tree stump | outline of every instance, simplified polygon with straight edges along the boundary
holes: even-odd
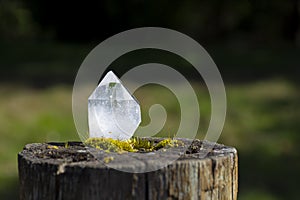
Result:
[[[18,154],[19,179],[20,183],[20,200],[30,200],[28,199],[45,200],[63,199],[61,200],[87,199],[91,200],[96,199],[110,199],[114,200],[119,199],[137,199],[141,200],[146,199],[190,199],[213,200],[237,200],[238,176],[238,161],[237,152],[235,148],[217,144],[214,147],[204,158],[202,154],[204,149],[214,144],[206,141],[194,140],[184,153],[181,153],[179,159],[165,167],[155,171],[144,173],[130,173],[124,172],[108,167],[93,156],[82,143],[78,142],[58,143],[39,143],[29,144],[24,147],[23,151]],[[148,159],[143,159],[148,153],[143,154],[138,154],[140,163],[144,163]],[[122,170],[122,166],[127,167],[125,162],[120,162],[117,160],[115,166]],[[113,156],[119,156],[126,159],[126,154],[117,155],[109,153],[105,153],[102,155]],[[170,148],[168,151],[169,155],[179,153]],[[161,152],[154,152],[158,158]],[[133,162],[130,166],[140,165]]]

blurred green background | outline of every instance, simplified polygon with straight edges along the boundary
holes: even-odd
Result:
[[[0,0],[0,137],[0,199],[18,199],[17,154],[25,144],[34,142],[79,140],[73,122],[71,106],[72,85],[79,67],[81,63],[90,50],[106,38],[127,29],[146,26],[158,26],[178,30],[197,40],[207,50],[218,66],[226,86],[228,105],[226,123],[219,142],[237,147],[239,154],[239,200],[266,200],[297,199],[300,174],[300,155],[299,151],[300,127],[299,59],[300,53],[300,0],[207,0],[199,1],[163,0],[158,2],[143,0],[116,1],[112,0],[97,1],[95,0],[79,1]],[[111,67],[121,75],[126,72],[131,62],[159,61],[175,67],[193,82],[199,96],[201,111],[201,118],[199,134],[205,133],[210,117],[210,101],[205,85],[186,62],[164,52],[148,50],[133,53],[117,60]],[[174,132],[178,125],[178,104],[169,91],[159,86],[146,86],[135,92],[137,97],[145,107],[154,103],[160,103],[166,106],[168,113],[168,125],[163,132]],[[143,114],[143,120],[145,124],[149,121],[147,114]],[[134,58],[143,58],[138,61]]]

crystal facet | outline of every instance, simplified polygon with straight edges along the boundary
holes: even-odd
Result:
[[[141,113],[139,104],[136,100],[128,91],[122,84],[118,77],[111,71],[106,74],[106,75],[97,87],[93,92],[88,99],[88,117],[89,131],[90,137],[101,137],[117,139],[123,140],[131,138],[138,127],[141,121]]]

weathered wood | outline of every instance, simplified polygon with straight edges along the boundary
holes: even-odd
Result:
[[[20,200],[35,199],[43,199],[48,200],[61,199],[65,200],[82,199],[149,199],[186,199],[221,200],[237,200],[238,174],[237,152],[234,148],[216,144],[213,149],[205,158],[201,158],[201,154],[206,145],[213,145],[207,142],[203,143],[197,140],[195,144],[201,144],[198,146],[193,146],[180,156],[180,158],[166,167],[152,172],[144,173],[128,173],[116,170],[108,167],[94,158],[81,143],[70,143],[66,149],[64,143],[47,144],[28,144],[18,156],[20,188]],[[140,154],[139,162],[134,162],[127,166],[125,162],[119,162],[118,160],[113,164],[122,170],[122,166],[129,167],[142,167],[144,162],[149,165],[143,158],[147,154]],[[107,156],[116,155],[107,152]],[[126,158],[126,155],[122,154],[120,158]],[[157,152],[156,158],[162,155]],[[172,149],[167,152],[172,155]]]

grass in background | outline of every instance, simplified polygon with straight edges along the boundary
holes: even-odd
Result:
[[[23,146],[28,143],[51,141],[57,141],[78,140],[71,113],[71,103],[70,88],[62,87],[64,86],[50,88],[46,90],[37,90],[16,86],[0,86],[0,133],[1,137],[0,144],[0,158],[1,162],[0,171],[0,199],[16,197],[17,193],[16,189],[17,181],[17,153],[22,150]]]
[[[300,98],[296,85],[284,80],[269,80],[271,81],[240,85],[228,85],[226,89],[228,102],[227,116],[224,129],[219,142],[237,147],[240,158],[239,166],[240,174],[240,188],[239,199],[244,200],[254,199],[263,200],[295,199],[299,194],[296,195],[300,164],[297,143],[299,139]],[[41,90],[24,87],[17,85],[1,85],[0,90],[0,133],[1,137],[0,144],[0,199],[17,197],[17,153],[22,150],[23,146],[28,143],[51,141],[62,141],[79,140],[73,121],[71,107],[71,86],[57,86]],[[169,115],[166,128],[166,133],[172,127],[178,128],[178,104],[170,92],[164,88],[154,87],[145,87],[136,93],[143,105],[148,106],[154,103],[165,105]],[[200,132],[205,131],[210,117],[210,102],[206,89],[199,86],[201,114]],[[149,117],[145,113],[142,120],[149,122]],[[290,184],[284,184],[288,180]]]

